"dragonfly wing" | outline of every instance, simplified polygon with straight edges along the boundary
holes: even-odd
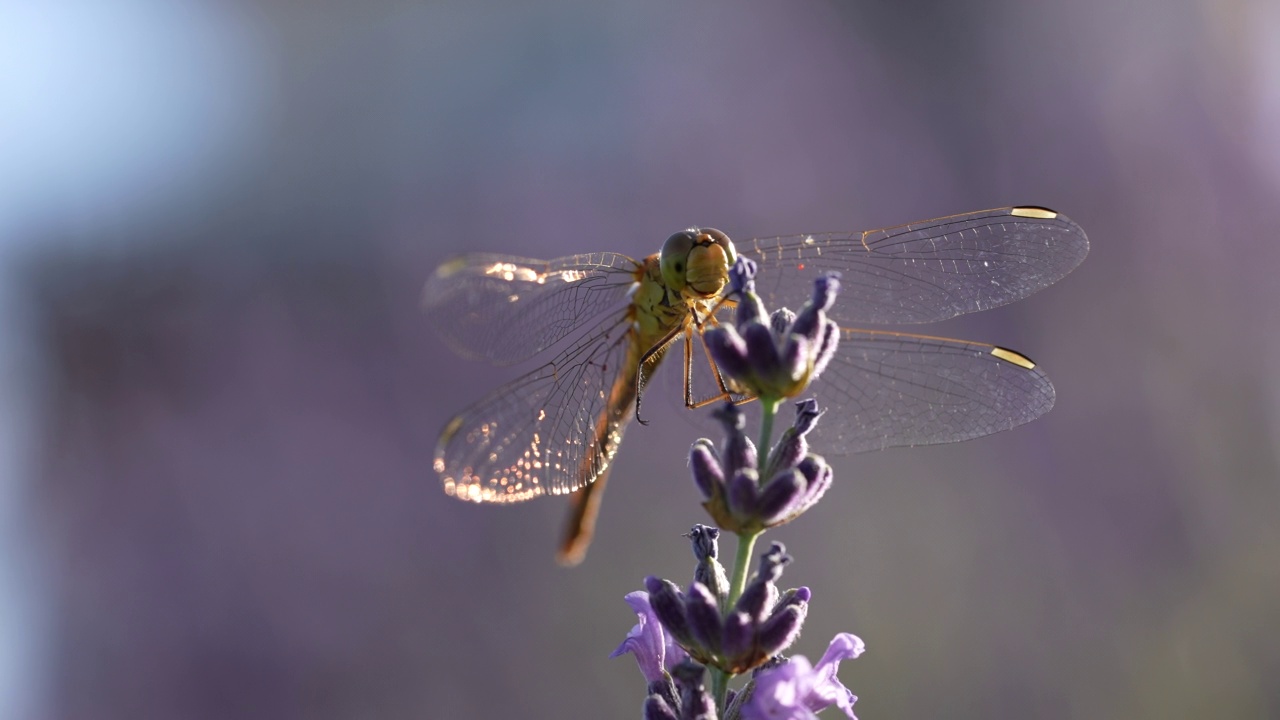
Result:
[[[1021,299],[1061,279],[1084,259],[1089,245],[1084,231],[1066,216],[1040,208],[1020,207],[974,212],[866,232],[801,235],[754,239],[738,245],[739,251],[761,264],[756,288],[768,308],[785,306],[797,311],[811,295],[814,276],[834,269],[842,273],[841,296],[829,314],[841,324],[880,324],[936,322],[966,313],[989,309]]]
[[[611,317],[574,342],[549,363],[501,387],[450,421],[439,439],[435,463],[446,493],[470,501],[505,503],[523,501],[544,494],[571,493],[594,481],[608,466],[618,446],[626,423],[632,416],[635,393],[635,373],[630,328],[620,317]]]
[[[425,313],[445,340],[462,355],[504,365],[526,360],[596,319],[624,304],[640,264],[624,255],[612,253],[592,253],[546,261],[491,254],[467,255],[441,265],[424,286],[422,303]]]
[[[984,436],[1026,423],[1050,410],[1055,400],[1054,388],[1043,371],[1021,355],[992,345],[910,334],[843,329],[837,353],[818,380],[815,393],[831,409],[816,428],[819,436],[837,455],[889,447],[946,443]]]

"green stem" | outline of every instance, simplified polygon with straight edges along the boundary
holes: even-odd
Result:
[[[763,531],[737,536],[737,548],[732,579],[730,585],[726,608],[732,608],[745,589],[747,570],[752,559],[755,541]],[[711,667],[712,696],[720,716],[722,716],[726,706],[728,683],[731,676],[723,670]]]
[[[762,411],[760,443],[757,448],[758,458],[758,467],[763,471],[767,467],[770,454],[772,429],[775,416],[780,403],[779,400],[762,400]]]
[[[729,676],[727,672],[715,667],[710,668],[712,698],[716,706],[717,713],[717,717],[723,717],[726,705]]]
[[[751,534],[739,535],[737,539],[737,550],[732,578],[730,585],[727,607],[732,608],[744,590],[748,568],[752,558],[755,541],[759,537],[760,531]]]

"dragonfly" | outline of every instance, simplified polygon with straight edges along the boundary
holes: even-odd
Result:
[[[1025,355],[995,345],[891,330],[859,329],[845,326],[931,323],[1017,301],[1058,281],[1083,261],[1090,245],[1082,228],[1066,216],[1040,206],[1018,206],[972,212],[875,230],[763,237],[736,244],[717,229],[691,228],[670,237],[659,252],[639,260],[611,252],[581,254],[545,261],[500,254],[469,254],[442,264],[424,285],[423,310],[444,341],[464,357],[503,367],[555,352],[549,361],[501,386],[447,422],[439,438],[433,464],[447,496],[478,503],[517,503],[545,495],[570,495],[572,502],[556,558],[564,565],[581,563],[593,536],[602,493],[626,427],[639,414],[644,385],[668,352],[682,339],[684,404],[691,409],[727,399],[738,403],[752,400],[725,383],[702,345],[702,332],[727,319],[735,303],[728,291],[728,270],[739,255],[757,262],[756,291],[768,308],[800,308],[812,293],[816,276],[834,270],[841,272],[841,292],[829,314],[842,328],[837,354],[811,389],[829,406],[821,427],[824,451],[840,455],[890,447],[947,443],[984,436],[1029,422],[1052,408],[1056,393],[1046,374]]]

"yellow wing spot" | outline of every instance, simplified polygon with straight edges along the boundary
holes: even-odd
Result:
[[[539,423],[544,420],[546,416],[545,409],[540,409],[538,413],[537,419]]]
[[[1055,219],[1059,213],[1045,208],[1030,206],[1024,206],[1022,207],[1014,207],[1009,211],[1012,216],[1042,219]]]
[[[1037,366],[1028,358],[1014,351],[1003,348],[997,346],[993,346],[990,352],[995,357],[1028,370],[1032,370]]]

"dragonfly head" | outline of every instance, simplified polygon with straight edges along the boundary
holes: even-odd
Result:
[[[737,258],[732,241],[721,231],[709,228],[692,228],[672,235],[664,244],[660,257],[660,264],[663,280],[669,289],[679,292],[687,292],[705,298],[713,297],[719,294],[728,281],[728,271]]]

